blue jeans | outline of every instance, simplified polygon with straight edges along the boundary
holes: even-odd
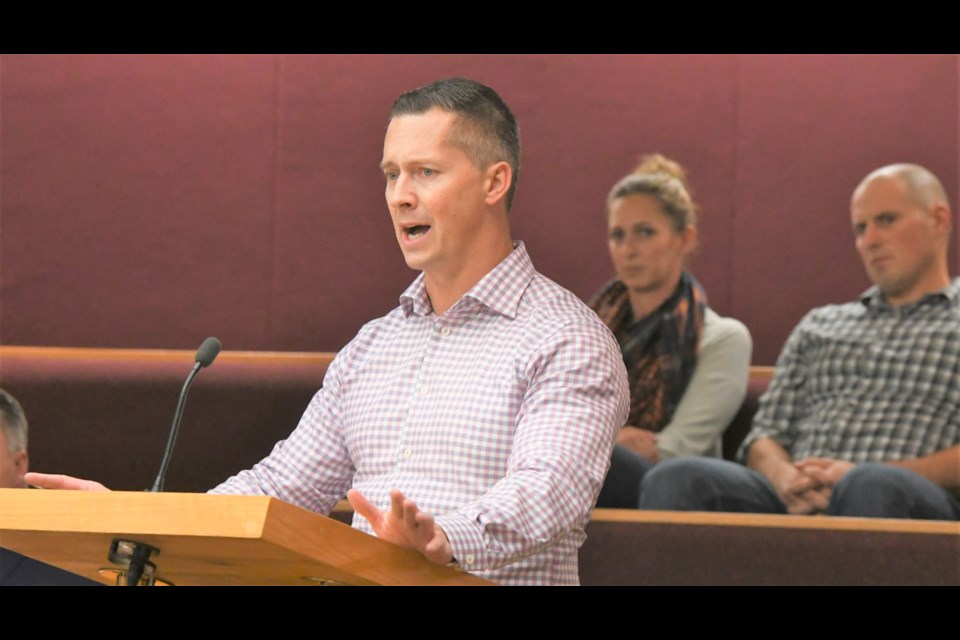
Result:
[[[653,462],[638,454],[620,445],[615,445],[611,460],[611,466],[600,492],[597,503],[598,508],[621,508],[634,509],[638,508],[639,504],[641,482],[648,471],[655,466]]]
[[[728,461],[703,458],[679,458],[661,463],[644,478],[641,489],[640,509],[761,513],[786,514],[786,507],[769,481],[758,472]],[[894,466],[868,463],[858,465],[848,472],[835,487],[827,511],[828,515],[865,517],[906,518],[940,520],[960,520],[960,500],[945,490],[914,472]]]

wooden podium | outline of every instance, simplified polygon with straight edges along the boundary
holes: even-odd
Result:
[[[111,563],[108,556],[115,538],[151,546],[160,551],[150,557],[158,584],[199,585],[488,585],[492,583],[470,574],[430,563],[418,553],[387,543],[334,520],[270,497],[138,492],[101,492],[0,489],[0,546],[96,581],[113,585],[123,567]]]

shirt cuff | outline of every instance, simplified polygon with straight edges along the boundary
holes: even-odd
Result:
[[[482,533],[476,523],[459,513],[449,513],[435,517],[435,523],[442,529],[450,543],[454,558],[463,570],[471,573],[483,570],[487,564],[486,552]]]

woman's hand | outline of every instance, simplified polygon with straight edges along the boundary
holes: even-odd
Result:
[[[648,430],[635,427],[630,425],[627,425],[621,428],[617,440],[617,444],[623,446],[655,463],[660,462],[660,455],[657,446],[657,434]]]

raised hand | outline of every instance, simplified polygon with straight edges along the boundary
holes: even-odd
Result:
[[[400,546],[417,550],[429,560],[438,564],[447,564],[453,560],[453,553],[450,543],[442,529],[436,525],[433,515],[419,509],[413,500],[407,498],[397,489],[391,490],[391,503],[389,508],[382,511],[366,499],[359,491],[351,489],[346,497],[357,513],[367,519],[377,536],[382,539]]]

